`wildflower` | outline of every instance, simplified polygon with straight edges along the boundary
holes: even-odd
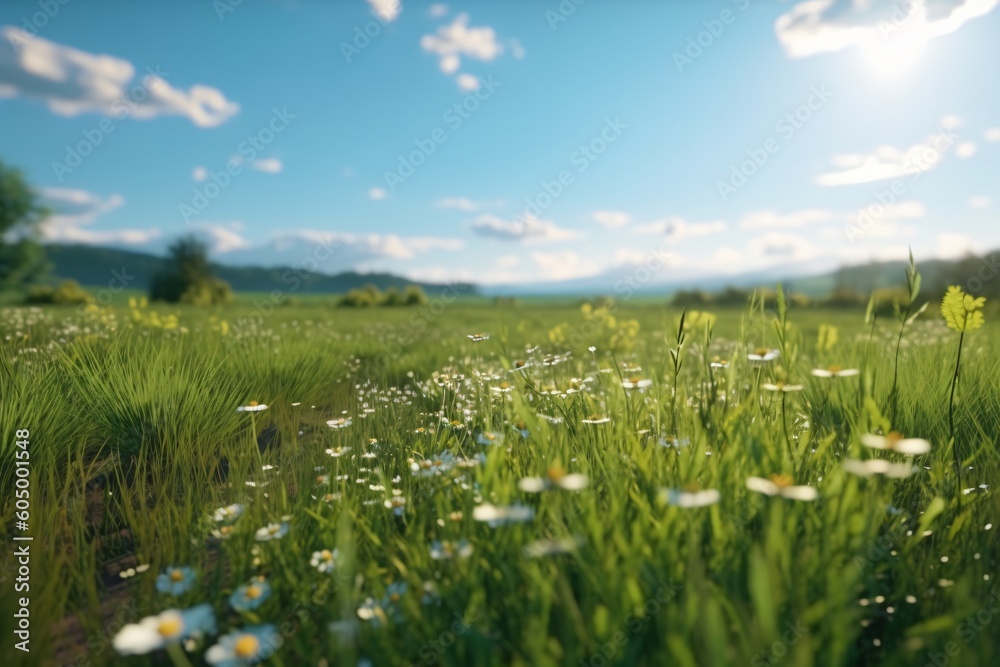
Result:
[[[781,356],[780,350],[764,348],[757,348],[752,352],[747,354],[748,361],[755,365],[763,365],[767,364]]]
[[[194,570],[190,567],[168,567],[164,572],[159,575],[156,581],[156,587],[158,592],[176,596],[181,595],[188,591],[193,586],[196,576]]]
[[[215,632],[215,620],[213,608],[207,603],[186,610],[168,609],[155,616],[146,617],[136,624],[126,624],[111,641],[115,649],[121,655],[139,655],[163,648],[166,644],[177,643],[189,637],[204,634],[211,634]]]
[[[339,553],[338,549],[329,550],[324,548],[324,550],[313,552],[310,562],[310,565],[322,573],[328,573],[334,570]]]
[[[218,643],[209,648],[205,655],[205,659],[208,663],[217,667],[237,667],[260,664],[269,657],[282,642],[282,638],[277,631],[274,625],[267,624],[255,626],[250,626],[238,631],[233,631],[219,638]]]
[[[637,377],[632,377],[622,381],[623,388],[628,389],[643,389],[652,385],[652,380],[648,379],[644,379]]]
[[[702,507],[717,503],[720,498],[720,493],[716,490],[702,490],[700,486],[696,483],[687,485],[681,489],[661,489],[661,498],[668,504],[684,508],[693,508]]]
[[[345,428],[351,426],[352,422],[351,418],[346,417],[326,421],[327,426],[331,428],[336,430]]]
[[[466,337],[473,342],[481,342],[489,339],[491,335],[483,333],[477,333],[475,334],[470,334]]]
[[[394,582],[388,586],[384,598],[383,596],[382,606],[387,608],[399,602],[408,589],[406,582]]]
[[[831,365],[824,369],[814,369],[810,372],[813,376],[825,378],[834,378],[854,376],[858,375],[861,372],[857,369],[845,369],[838,365]]]
[[[782,381],[773,384],[771,383],[765,383],[761,385],[763,389],[776,392],[790,392],[801,391],[804,387],[801,385],[793,385],[787,384]]]
[[[985,304],[985,297],[977,298],[963,292],[960,286],[950,286],[942,301],[941,312],[946,321],[948,327],[962,333],[980,328],[984,322],[982,310]]]
[[[843,462],[843,467],[846,471],[859,476],[868,477],[877,474],[892,478],[905,478],[912,474],[913,468],[910,464],[898,464],[882,459],[871,459],[863,461],[855,459],[848,459]]]
[[[260,404],[256,401],[251,401],[246,405],[237,407],[237,412],[257,412],[265,410],[269,407],[265,404]]]
[[[217,522],[227,521],[231,521],[241,516],[245,509],[243,505],[239,504],[232,504],[225,507],[219,508],[214,511],[213,519]]]
[[[537,558],[549,555],[553,555],[571,552],[577,549],[582,544],[583,540],[577,537],[568,537],[555,540],[543,539],[535,541],[523,547],[521,552],[528,558]]]
[[[814,487],[802,485],[794,485],[792,478],[782,474],[772,474],[769,479],[757,477],[747,478],[746,485],[748,489],[770,496],[780,496],[790,499],[806,501],[811,501],[816,499],[818,495]]]
[[[357,611],[358,617],[371,623],[373,627],[380,627],[388,622],[387,616],[383,608],[380,603],[369,597],[361,604]]]
[[[438,476],[452,469],[456,463],[455,457],[449,452],[442,452],[433,459],[427,459],[420,461],[411,461],[410,467],[413,474],[423,477]]]
[[[493,393],[502,394],[510,393],[514,387],[506,382],[501,382],[500,384],[490,388]]]
[[[238,612],[252,611],[256,609],[271,596],[272,590],[270,585],[264,577],[257,577],[248,584],[241,585],[229,598],[229,603],[232,608]]]
[[[384,506],[393,510],[393,513],[397,516],[401,516],[405,513],[406,498],[401,495],[395,495],[402,493],[394,488],[393,493],[394,493],[393,497],[384,501]]]
[[[556,464],[549,469],[545,478],[529,477],[520,480],[518,486],[523,491],[533,493],[549,490],[557,488],[574,491],[585,488],[588,483],[587,476],[580,474],[568,474],[560,465]]]
[[[530,433],[525,422],[523,421],[519,421],[515,423],[515,430],[520,434],[523,439],[527,439],[529,437]]]
[[[442,560],[451,559],[455,557],[466,558],[470,556],[473,551],[473,547],[467,540],[463,539],[456,543],[448,540],[440,541],[436,540],[432,542],[430,549],[430,555],[433,560]]]
[[[329,448],[325,450],[326,454],[334,458],[338,458],[350,451],[351,451],[351,447],[347,446],[348,447],[343,447]]]
[[[502,434],[488,431],[481,431],[476,437],[476,442],[481,445],[496,445],[503,442],[503,438]]]
[[[280,523],[270,523],[266,526],[256,530],[255,537],[257,541],[267,541],[281,539],[289,530],[289,524],[284,521]]]
[[[610,417],[604,416],[593,415],[589,415],[588,417],[582,420],[582,423],[587,424],[601,424],[610,422]]]
[[[512,364],[511,372],[527,370],[532,364],[531,363],[523,360],[517,360]]]
[[[664,447],[668,447],[676,449],[681,449],[690,445],[690,438],[679,439],[675,436],[662,436],[658,438],[657,445]]]
[[[489,503],[484,503],[474,508],[473,513],[474,520],[488,523],[491,527],[495,527],[506,524],[524,522],[532,520],[534,516],[534,511],[532,508],[518,504],[507,506],[495,506]]]
[[[330,478],[330,474],[321,474],[314,477],[314,483],[318,486],[323,486],[329,484]]]
[[[222,540],[229,539],[232,535],[234,531],[233,527],[229,525],[223,525],[218,528],[211,531],[211,535],[217,539]]]
[[[710,368],[718,370],[719,369],[727,369],[730,361],[716,357],[710,364]]]
[[[872,448],[893,451],[901,454],[910,455],[920,455],[929,452],[931,448],[931,443],[926,440],[917,438],[904,438],[899,432],[891,432],[884,436],[869,434],[865,434],[861,436],[861,442],[866,446]]]

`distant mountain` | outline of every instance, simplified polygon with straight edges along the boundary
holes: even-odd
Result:
[[[443,284],[418,282],[387,273],[360,273],[351,271],[332,274],[299,272],[289,267],[277,267],[233,266],[213,264],[213,274],[228,282],[235,291],[263,292],[278,289],[301,294],[340,293],[372,283],[382,291],[390,287],[401,289],[409,285],[417,285],[430,293],[445,288]],[[50,244],[45,246],[46,253],[53,266],[52,273],[62,279],[73,279],[85,286],[105,286],[118,275],[120,281],[126,281],[129,288],[148,289],[153,276],[164,264],[165,258],[147,253],[98,246]],[[455,286],[463,294],[469,295],[477,293],[474,285]]]
[[[766,286],[772,287],[779,281],[791,290],[811,296],[822,296],[830,293],[835,286],[835,265],[811,262],[786,264],[750,272],[728,275],[722,275],[704,270],[681,270],[669,267],[650,271],[638,266],[623,265],[595,276],[563,281],[533,284],[493,285],[480,287],[483,294],[493,296],[567,294],[620,296],[633,293],[644,296],[669,295],[680,290],[698,289],[707,292],[720,291],[726,287],[751,288]]]

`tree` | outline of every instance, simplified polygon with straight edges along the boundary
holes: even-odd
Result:
[[[21,288],[47,270],[43,249],[33,238],[41,221],[48,215],[49,211],[38,202],[37,194],[30,187],[19,170],[7,166],[0,160],[0,288],[8,287]]]
[[[170,246],[166,265],[153,278],[150,290],[150,299],[173,303],[180,302],[195,305],[214,305],[233,301],[232,291],[227,283],[211,275],[207,246],[195,236],[187,236],[179,239]]]

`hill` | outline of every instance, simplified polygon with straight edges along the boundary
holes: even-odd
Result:
[[[228,282],[235,291],[262,292],[278,289],[303,294],[342,293],[371,283],[383,291],[390,287],[401,289],[409,285],[418,285],[430,294],[443,289],[445,284],[417,282],[388,273],[360,273],[351,271],[332,274],[300,272],[290,267],[277,267],[229,266],[215,263],[211,266],[215,276]],[[85,286],[96,287],[106,286],[116,275],[123,276],[129,288],[148,289],[153,276],[163,266],[164,258],[153,254],[98,246],[51,244],[45,246],[47,256],[53,266],[52,273],[60,279],[73,279]],[[471,295],[477,293],[474,286],[466,284],[456,286],[462,293]]]

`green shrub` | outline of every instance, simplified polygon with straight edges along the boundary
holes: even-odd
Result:
[[[40,285],[29,288],[26,300],[28,304],[75,305],[85,305],[93,302],[94,298],[74,280],[65,280],[57,286]]]

